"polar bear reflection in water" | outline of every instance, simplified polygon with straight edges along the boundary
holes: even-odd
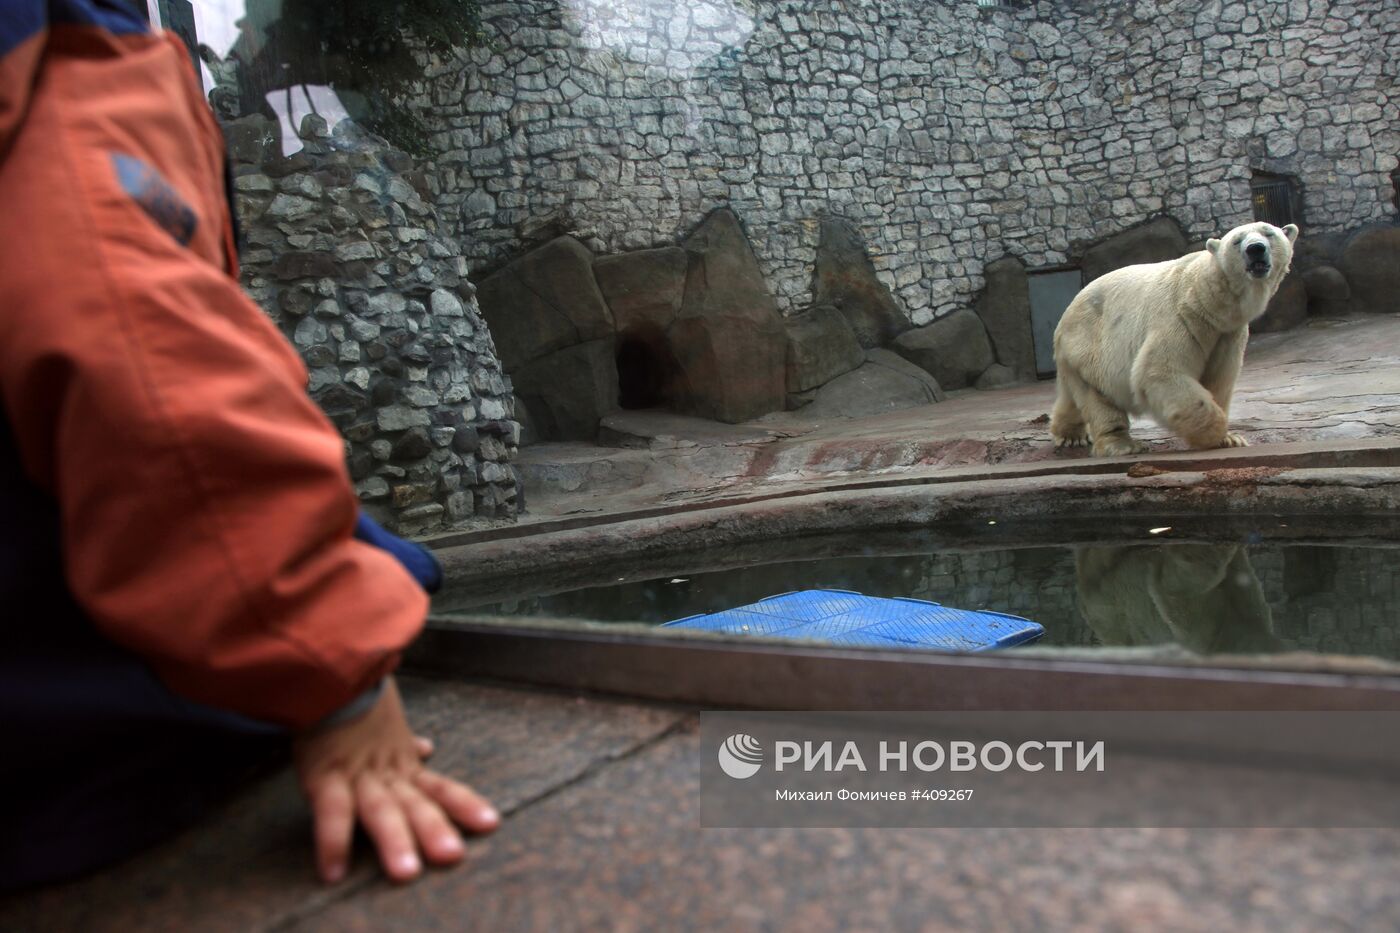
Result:
[[[1075,550],[1078,600],[1081,613],[1100,640],[1108,646],[1141,646],[1175,642],[1196,653],[1244,653],[1279,651],[1283,646],[1273,633],[1271,611],[1245,549],[1238,545],[1183,544],[1173,545],[1085,546]]]

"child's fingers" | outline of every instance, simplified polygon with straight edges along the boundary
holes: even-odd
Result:
[[[445,865],[457,862],[465,855],[465,848],[461,836],[440,807],[409,781],[400,779],[393,782],[392,791],[402,806],[420,848],[431,863]]]
[[[500,816],[490,802],[469,787],[430,770],[423,769],[413,778],[418,787],[442,808],[457,823],[473,832],[482,833],[493,831],[499,825]]]
[[[324,776],[308,791],[313,817],[315,847],[319,873],[324,882],[337,883],[346,874],[354,826],[354,802],[348,780],[340,772],[333,772]]]
[[[434,742],[428,737],[420,735],[415,735],[414,739],[415,747],[421,759],[425,759],[431,756],[434,750]]]
[[[401,804],[376,775],[363,772],[356,777],[354,788],[357,816],[377,847],[384,871],[393,881],[410,881],[421,872],[421,861],[418,856],[416,845]]]

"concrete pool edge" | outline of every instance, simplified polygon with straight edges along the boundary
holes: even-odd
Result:
[[[1400,466],[1329,468],[1229,467],[1214,470],[1167,472],[1143,476],[1062,473],[1053,475],[817,491],[796,495],[681,510],[658,516],[617,516],[617,520],[514,537],[486,539],[437,550],[449,579],[537,572],[596,563],[614,565],[636,556],[738,546],[766,539],[784,539],[922,529],[991,522],[1045,523],[1037,537],[1053,543],[1055,519],[1120,521],[1129,516],[1299,516],[1319,519],[1355,515],[1385,519],[1400,513]]]
[[[1400,710],[1400,666],[1368,659],[1325,658],[1326,669],[1264,667],[1269,659],[1216,658],[1174,663],[1159,659],[1137,662],[1081,656],[1052,657],[1012,651],[972,654],[847,649],[800,643],[740,643],[724,639],[590,628],[571,628],[478,618],[436,619],[405,656],[405,663],[416,673],[612,695],[707,708],[845,710]]]
[[[1203,451],[1180,451],[1114,458],[1092,458],[1082,453],[1058,460],[986,465],[969,468],[910,468],[871,475],[832,474],[818,478],[714,490],[713,495],[666,504],[611,508],[606,503],[597,510],[580,509],[578,513],[526,518],[513,524],[445,533],[422,540],[436,550],[579,529],[827,493],[1059,477],[1204,472],[1245,469],[1374,469],[1400,466],[1400,440],[1370,438],[1358,441],[1303,442]]]

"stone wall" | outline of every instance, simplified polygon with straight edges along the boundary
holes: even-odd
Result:
[[[597,254],[675,244],[715,207],[730,205],[745,224],[782,313],[808,307],[823,216],[851,220],[869,244],[876,271],[915,325],[970,306],[984,285],[984,264],[1011,254],[1033,267],[1078,260],[1083,245],[1167,213],[1196,241],[1252,218],[1249,182],[1253,170],[1296,176],[1302,188],[1305,230],[1338,231],[1387,218],[1400,131],[1394,117],[1394,62],[1400,59],[1400,7],[1391,0],[1286,0],[1251,5],[1210,0],[1144,0],[1084,5],[1048,0],[985,11],[970,0],[517,0],[484,5],[489,41],[458,61],[434,61],[415,108],[434,127],[436,203],[454,226],[472,266],[487,272],[550,234],[572,233]]]
[[[425,178],[408,156],[343,120],[330,134],[323,119],[309,115],[301,125],[303,149],[283,159],[275,125],[258,115],[227,123],[238,212],[243,227],[242,282],[302,354],[310,372],[310,394],[342,431],[352,479],[367,510],[400,532],[417,533],[469,519],[513,517],[519,504],[518,476],[508,462],[520,440],[509,382],[503,375],[488,328],[482,320],[460,249],[429,200]]]

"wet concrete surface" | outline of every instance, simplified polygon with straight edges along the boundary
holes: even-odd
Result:
[[[815,422],[798,412],[776,413],[751,424],[729,427],[652,412],[623,412],[610,417],[603,435],[611,447],[578,443],[536,445],[522,450],[518,463],[526,480],[529,512],[526,524],[567,515],[617,513],[652,505],[710,499],[718,492],[751,495],[847,477],[907,477],[1006,464],[1055,463],[1070,469],[1089,456],[1084,450],[1055,451],[1048,436],[1048,414],[1055,398],[1053,380],[997,390],[955,392],[944,402],[861,419]],[[1232,406],[1231,427],[1256,446],[1331,444],[1400,437],[1400,316],[1366,316],[1314,319],[1295,331],[1257,336],[1251,342]],[[1151,421],[1134,420],[1134,433],[1151,444],[1150,457],[1185,451],[1184,444]]]
[[[1400,830],[1193,830],[701,829],[697,796],[701,755],[693,714],[677,709],[409,678],[406,693],[412,717],[440,743],[436,764],[490,793],[508,816],[498,834],[470,842],[467,863],[398,888],[385,882],[363,856],[348,882],[326,889],[312,879],[307,820],[289,776],[283,773],[250,789],[203,825],[145,855],[88,879],[0,903],[0,928],[8,930],[669,930],[1261,930],[1392,929],[1400,922]]]

